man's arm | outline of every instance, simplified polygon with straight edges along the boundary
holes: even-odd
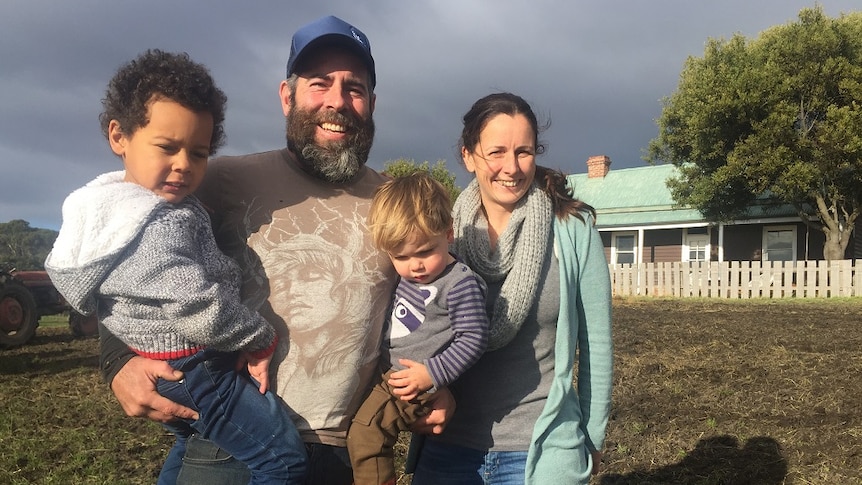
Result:
[[[100,365],[103,376],[126,414],[132,417],[145,417],[154,421],[167,422],[180,418],[198,419],[198,415],[195,411],[165,398],[156,391],[156,382],[158,378],[174,381],[182,380],[182,373],[171,368],[167,362],[147,359],[136,355],[123,343],[100,323],[99,328],[101,346]]]
[[[99,359],[100,369],[103,378],[106,383],[110,385],[116,375],[120,370],[130,359],[136,355],[118,338],[99,321],[98,324],[98,329],[100,340],[100,354]]]

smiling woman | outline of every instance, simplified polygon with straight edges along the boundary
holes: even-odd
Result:
[[[441,436],[429,436],[420,455],[413,481],[415,485],[446,483],[542,484],[550,483],[585,484],[600,468],[602,447],[610,409],[612,354],[610,311],[610,281],[601,239],[593,224],[593,208],[573,198],[564,175],[536,165],[535,156],[544,150],[537,137],[540,129],[534,111],[524,99],[509,93],[496,93],[477,100],[463,118],[462,155],[466,168],[476,177],[460,195],[454,207],[455,252],[488,283],[487,309],[491,319],[489,350],[451,386],[458,399],[458,409]],[[576,368],[579,391],[572,388]]]
[[[484,211],[489,220],[489,233],[493,250],[500,230],[506,226],[517,202],[521,200],[532,185],[535,175],[536,133],[525,116],[517,115],[499,114],[487,120],[476,143],[469,148],[465,145],[462,149],[462,157],[468,171],[474,174],[479,187]]]

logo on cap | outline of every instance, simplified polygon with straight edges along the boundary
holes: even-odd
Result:
[[[353,27],[351,25],[350,30],[350,31],[353,37],[361,44],[367,49],[367,47],[363,39],[361,34]]]

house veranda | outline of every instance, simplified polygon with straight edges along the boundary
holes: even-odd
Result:
[[[665,181],[677,173],[674,165],[657,165],[610,171],[609,157],[597,156],[587,160],[588,173],[569,175],[576,197],[593,206],[597,212],[596,226],[601,235],[612,278],[615,296],[651,296],[755,298],[862,296],[862,271],[857,271],[857,256],[862,255],[862,239],[854,234],[843,260],[828,263],[823,259],[824,235],[803,223],[792,207],[764,205],[750,208],[746,217],[728,222],[716,223],[705,220],[698,210],[675,205]]]

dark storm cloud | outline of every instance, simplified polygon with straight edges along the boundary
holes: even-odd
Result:
[[[37,227],[59,228],[61,203],[66,194],[102,172],[121,168],[100,134],[97,118],[105,84],[118,66],[148,48],[188,52],[195,60],[205,63],[229,98],[226,128],[228,141],[221,154],[235,154],[284,147],[283,118],[277,94],[289,48],[290,34],[303,23],[333,13],[360,27],[369,36],[378,67],[377,136],[369,165],[380,169],[385,161],[403,157],[421,161],[446,160],[463,185],[468,179],[458,165],[456,148],[461,117],[475,99],[493,91],[508,90],[526,97],[553,125],[543,136],[549,148],[541,162],[571,172],[584,172],[587,156],[606,153],[613,161],[612,169],[642,165],[642,151],[657,132],[654,120],[660,115],[660,99],[673,91],[686,56],[701,55],[707,37],[731,37],[736,31],[752,38],[767,27],[795,20],[801,8],[814,6],[814,1],[784,0],[693,2],[689,0],[617,1],[458,1],[406,2],[394,0],[370,0],[360,8],[353,0],[319,2],[233,1],[183,2],[160,0],[144,2],[5,0],[0,6],[0,220],[25,219]],[[820,2],[828,15],[859,9],[858,0],[824,0]]]

